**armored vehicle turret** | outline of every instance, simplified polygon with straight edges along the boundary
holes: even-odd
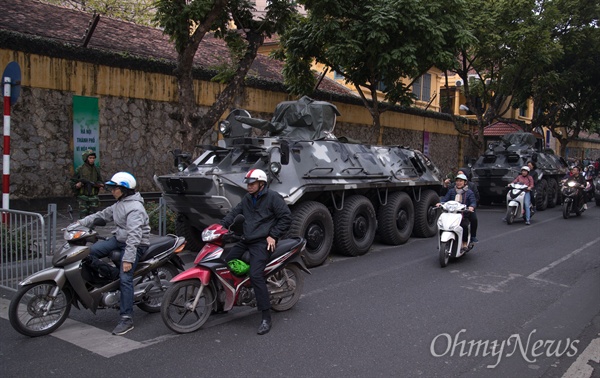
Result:
[[[568,171],[568,166],[564,159],[556,155],[550,150],[545,150],[535,146],[539,144],[534,134],[523,132],[506,134],[501,141],[490,143],[487,150],[475,163],[472,168],[472,179],[478,186],[482,203],[487,204],[504,201],[506,192],[506,186],[512,182],[520,172],[521,167],[532,161],[536,166],[536,170],[533,174],[537,174],[536,191],[536,204],[537,210],[544,210],[548,207],[554,207],[560,203],[560,192],[558,183]]]
[[[335,119],[340,114],[334,105],[304,97],[299,100],[280,103],[276,108],[271,121],[253,119],[245,110],[234,110],[219,126],[224,138],[217,146],[203,146],[204,152],[192,162],[188,155],[177,152],[176,163],[180,172],[154,177],[168,206],[178,214],[177,231],[188,239],[190,248],[197,249],[201,243],[200,232],[209,224],[219,222],[231,208],[240,202],[246,191],[243,179],[248,170],[256,168],[264,170],[269,175],[269,188],[281,194],[292,210],[293,220],[288,235],[307,238],[306,263],[313,267],[324,262],[333,247],[338,253],[353,256],[365,254],[370,248],[377,233],[381,242],[393,245],[405,243],[411,235],[426,237],[434,236],[437,232],[435,205],[438,201],[442,182],[440,172],[427,156],[416,150],[398,146],[379,146],[351,143],[334,136]],[[263,136],[251,136],[254,129],[259,129]]]

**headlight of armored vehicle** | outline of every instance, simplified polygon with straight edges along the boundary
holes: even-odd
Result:
[[[281,163],[277,162],[272,162],[269,167],[270,170],[273,174],[277,175],[281,170]]]
[[[223,120],[225,121],[220,122],[219,125],[219,130],[225,137],[229,136],[229,135],[231,131],[231,127],[229,121]]]

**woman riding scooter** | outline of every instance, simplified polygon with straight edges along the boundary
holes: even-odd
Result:
[[[531,213],[530,209],[531,201],[531,191],[535,186],[533,178],[529,174],[531,169],[527,166],[523,166],[521,169],[521,174],[516,177],[513,181],[513,183],[519,183],[527,185],[528,189],[525,195],[524,199],[525,221],[525,225],[531,225],[530,221]]]
[[[449,189],[448,191],[441,200],[441,202],[435,205],[438,207],[443,203],[452,200],[459,202],[468,206],[469,213],[465,213],[461,222],[461,226],[463,230],[467,230],[471,217],[475,210],[476,206],[476,200],[474,192],[467,187],[467,177],[463,174],[457,174],[455,181],[455,186]],[[468,232],[463,232],[462,249],[467,248],[468,236]]]

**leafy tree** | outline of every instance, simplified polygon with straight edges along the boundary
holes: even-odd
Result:
[[[464,27],[466,1],[461,0],[435,1],[403,0],[365,0],[358,2],[351,0],[306,0],[299,2],[305,5],[308,15],[282,36],[282,51],[279,57],[285,57],[284,73],[286,84],[293,94],[310,95],[314,88],[315,78],[309,70],[313,61],[329,66],[344,76],[347,82],[353,84],[372,117],[373,125],[371,140],[377,140],[380,130],[380,115],[393,104],[409,105],[414,98],[411,92],[411,84],[433,66],[444,68],[454,66],[455,49],[471,40]],[[385,105],[377,101],[378,88],[385,88]],[[407,84],[403,79],[413,80]]]
[[[117,0],[41,0],[44,2],[65,7],[79,10],[90,13],[95,13],[106,16],[124,20],[143,25],[149,26],[153,26],[153,19],[155,12],[155,0],[139,0],[135,1]]]
[[[525,102],[527,97],[520,96],[522,87],[527,83],[544,67],[550,62],[559,49],[559,44],[552,39],[549,25],[543,14],[543,4],[535,0],[471,0],[469,4],[468,20],[471,30],[476,40],[465,48],[460,50],[458,55],[459,67],[453,71],[459,75],[463,82],[462,91],[465,96],[468,109],[476,116],[478,127],[474,130],[464,126],[459,122],[454,122],[459,132],[469,137],[483,150],[483,131],[484,127],[504,117],[511,109],[519,107]]]
[[[600,8],[600,3],[581,0],[555,0],[547,3],[544,13],[552,25],[552,38],[559,42],[561,49],[553,57],[552,61],[541,69],[528,86],[523,88],[523,96],[530,96],[534,99],[536,111],[532,122],[533,127],[546,126],[560,142],[561,148],[560,154],[566,157],[566,149],[569,142],[579,137],[582,131],[600,133],[600,30],[598,23]]]
[[[265,38],[281,32],[296,12],[294,5],[288,0],[270,0],[263,18],[258,19],[253,13],[254,7],[249,0],[158,0],[156,20],[173,42],[178,54],[177,67],[175,72],[178,82],[179,98],[182,114],[182,132],[185,136],[186,150],[194,147],[196,140],[211,132],[211,128],[231,103],[237,91],[243,86],[244,80],[257,54],[258,49],[264,42]],[[227,84],[207,113],[203,115],[199,114],[196,104],[193,82],[193,59],[206,33],[213,31],[218,38],[223,38],[230,49],[231,53],[229,69],[217,75],[216,79]],[[232,22],[236,28],[230,27]]]

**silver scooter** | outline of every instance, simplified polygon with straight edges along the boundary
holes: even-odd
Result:
[[[90,229],[74,222],[63,230],[66,242],[61,250],[54,255],[51,267],[34,273],[19,283],[19,289],[11,301],[9,308],[9,320],[14,329],[24,335],[33,337],[49,334],[61,326],[68,316],[72,305],[80,310],[80,305],[94,313],[99,309],[111,308],[118,309],[120,300],[120,280],[117,273],[116,278],[100,281],[89,270],[83,260],[90,255],[90,244],[103,238],[94,230],[94,226],[103,226],[105,222],[98,219]],[[160,311],[163,294],[170,285],[169,280],[184,270],[182,259],[176,254],[184,250],[186,239],[172,234],[152,240],[147,250],[139,260],[134,275],[134,303],[142,310],[152,313]],[[118,251],[110,256],[113,265],[105,263],[114,270],[121,263]]]

